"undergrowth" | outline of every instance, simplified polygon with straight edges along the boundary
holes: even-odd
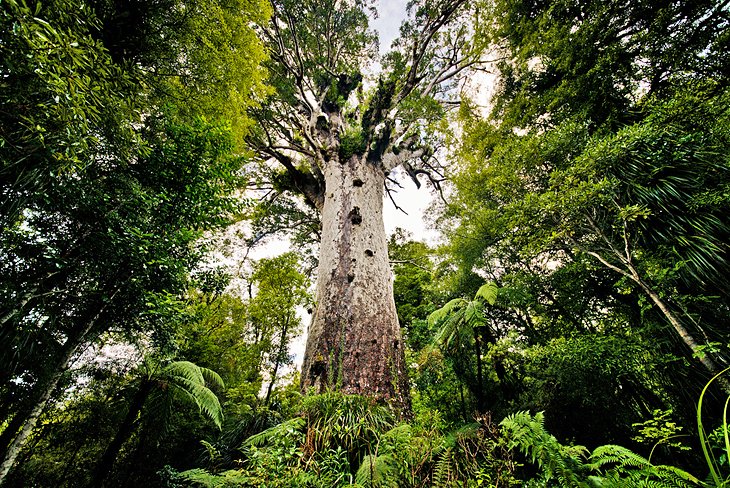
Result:
[[[601,446],[590,452],[583,446],[563,445],[545,429],[543,415],[518,412],[496,423],[487,415],[476,416],[475,422],[452,432],[446,432],[437,412],[430,412],[410,422],[398,422],[387,408],[366,397],[330,392],[305,398],[299,415],[249,437],[238,447],[239,458],[229,466],[198,469],[177,473],[169,469],[162,475],[169,487],[250,487],[273,488],[296,487],[402,488],[449,487],[535,487],[625,488],[636,487],[712,487],[692,475],[675,467],[652,464],[649,460],[623,447],[612,445]],[[206,442],[206,449],[215,457],[215,445]]]

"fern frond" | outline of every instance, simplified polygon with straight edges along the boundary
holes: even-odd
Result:
[[[478,422],[472,422],[474,423],[467,424],[452,432],[451,432],[445,437],[443,442],[444,448],[454,448],[457,444],[459,440],[467,438],[474,437],[478,432],[481,426]]]
[[[589,458],[591,462],[588,466],[593,469],[597,469],[607,464],[616,464],[623,467],[630,466],[640,468],[651,466],[651,463],[645,458],[624,447],[616,445],[604,445],[596,448]]]
[[[429,325],[435,325],[443,321],[447,317],[455,310],[463,306],[467,302],[462,298],[457,298],[448,302],[442,307],[433,312],[428,316],[427,320]]]
[[[169,364],[163,368],[162,373],[163,376],[178,377],[184,378],[191,382],[201,384],[205,384],[205,379],[199,366],[189,361],[176,361]]]
[[[201,372],[205,380],[205,383],[221,390],[225,389],[225,384],[223,380],[220,375],[216,372],[210,369],[204,367],[200,367]]]
[[[217,475],[208,472],[202,469],[193,469],[180,473],[177,477],[179,480],[187,482],[186,486],[206,488],[230,488],[236,486],[251,486],[250,483],[257,481],[238,470],[229,470]]]
[[[509,449],[517,448],[534,463],[540,467],[546,480],[557,479],[561,486],[570,487],[585,486],[581,481],[580,472],[583,466],[576,454],[585,451],[582,446],[567,448],[559,443],[556,438],[547,432],[544,427],[544,415],[540,412],[532,416],[527,412],[521,411],[506,417],[500,424],[503,436],[508,440]]]
[[[443,320],[440,329],[437,330],[432,341],[432,345],[439,348],[448,348],[456,337],[460,337],[471,330],[471,323],[465,320],[466,308],[462,308],[454,312]]]
[[[295,417],[272,427],[250,437],[245,440],[241,446],[243,448],[250,446],[262,447],[273,442],[289,436],[295,433],[302,433],[306,425],[306,419],[302,417]]]
[[[494,305],[496,302],[498,297],[499,287],[493,282],[488,282],[480,287],[475,296],[475,300],[480,298],[490,305]]]
[[[396,488],[399,486],[395,459],[389,455],[380,455],[378,456],[368,455],[364,457],[355,477],[356,483],[365,486],[381,488]]]
[[[486,323],[486,319],[484,315],[483,308],[482,304],[477,301],[472,301],[466,304],[464,311],[464,321],[472,327],[483,325]]]
[[[171,384],[171,389],[186,396],[189,400],[193,401],[202,413],[214,422],[219,429],[222,427],[223,417],[223,410],[217,397],[213,392],[202,383],[191,381],[187,378],[182,376],[177,376]]]
[[[645,458],[622,446],[610,445],[604,445],[595,449],[590,457],[591,463],[587,465],[590,469],[598,471],[608,465],[613,465],[602,478],[591,477],[591,481],[600,479],[602,484],[594,485],[609,488],[616,488],[630,486],[653,488],[688,488],[702,486],[699,479],[687,472],[673,466],[653,465]]]
[[[433,475],[433,488],[449,487],[452,476],[452,471],[453,451],[451,447],[448,447],[440,454],[434,468]]]

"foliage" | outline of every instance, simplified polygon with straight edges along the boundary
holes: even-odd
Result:
[[[578,439],[582,442],[628,442],[629,424],[643,419],[655,409],[675,411],[685,428],[694,412],[694,392],[726,363],[727,332],[717,325],[727,321],[726,283],[717,277],[726,274],[728,150],[727,57],[720,52],[727,41],[728,9],[708,2],[685,7],[637,1],[628,6],[611,1],[567,2],[498,2],[494,4],[493,42],[505,58],[498,66],[497,87],[487,111],[479,112],[476,102],[461,109],[464,134],[455,162],[455,193],[439,220],[449,237],[448,249],[459,280],[477,276],[512,292],[508,313],[501,313],[496,322],[520,340],[506,340],[489,352],[501,360],[506,378],[516,379],[499,404],[505,414],[517,408],[546,409],[550,428],[560,439]],[[683,455],[662,451],[661,455],[697,465],[690,450]],[[595,436],[590,428],[608,415],[615,419]],[[558,399],[549,406],[539,404],[550,397]]]
[[[653,454],[654,449],[660,445],[681,450],[689,450],[691,448],[683,444],[679,438],[687,436],[680,433],[684,429],[671,419],[672,410],[653,410],[653,418],[641,423],[636,423],[631,425],[637,429],[637,435],[632,439],[638,442],[651,445]],[[652,459],[650,454],[649,459]]]
[[[338,437],[334,433],[345,427],[335,427],[326,439],[320,430],[312,431],[306,416],[295,417],[246,441],[244,468],[215,475],[198,469],[178,474],[178,479],[196,483],[200,486],[323,486],[403,487],[550,486],[570,487],[643,486],[681,487],[704,486],[697,478],[675,467],[655,464],[625,448],[614,445],[599,446],[590,454],[583,446],[564,446],[545,430],[543,415],[519,412],[506,418],[497,426],[488,415],[451,433],[443,434],[431,419],[401,424],[389,429],[382,424],[379,431],[357,430],[356,437]],[[363,398],[327,394],[308,398],[308,413],[324,414],[336,406],[359,405]],[[353,445],[353,439],[374,449],[360,457],[353,469],[348,460],[346,445]],[[336,408],[334,416],[327,414],[327,418],[336,425],[354,427],[346,411]],[[321,444],[311,452],[312,439]],[[374,445],[367,440],[374,434],[378,438]]]
[[[728,384],[723,377],[706,378],[727,364],[730,251],[730,117],[728,7],[717,2],[515,1],[410,1],[409,15],[376,80],[363,84],[366,64],[376,59],[376,37],[368,26],[371,1],[257,0],[34,2],[7,0],[0,5],[2,96],[0,100],[0,333],[0,447],[18,466],[0,484],[23,486],[116,486],[413,487],[440,486],[540,487],[726,486],[730,449],[725,411],[715,386]],[[437,251],[399,232],[390,242],[397,312],[407,339],[415,420],[396,422],[392,411],[370,398],[332,392],[301,398],[297,374],[283,375],[293,365],[289,346],[302,327],[296,310],[312,305],[300,251],[258,261],[248,274],[249,297],[234,296],[224,275],[204,265],[209,234],[244,216],[253,224],[251,246],[280,231],[294,232],[297,251],[320,238],[325,169],[331,161],[360,161],[387,171],[400,164],[416,183],[426,171],[438,187],[444,173],[435,156],[454,142],[453,190],[438,222],[449,241]],[[494,54],[497,78],[488,113],[481,113],[477,98],[460,103],[461,130],[448,125],[459,96],[471,91],[463,75],[483,63],[486,50]],[[128,357],[111,366],[101,360],[122,342],[151,353],[141,364]],[[254,186],[263,191],[260,202],[239,190]],[[710,469],[705,481],[688,473]]]
[[[216,395],[210,388],[223,389],[224,385],[223,381],[217,373],[207,368],[201,367],[189,361],[174,361],[161,368],[147,360],[144,364],[144,373],[147,381],[155,381],[159,383],[166,396],[170,394],[173,398],[184,399],[194,402],[201,412],[213,422],[217,427],[221,429],[223,418],[223,411]],[[157,404],[167,403],[158,397],[153,400]]]
[[[710,475],[716,487],[720,487],[727,486],[730,476],[721,476],[721,463],[718,463],[709,438],[703,426],[703,403],[709,387],[713,381],[717,381],[721,375],[725,374],[730,369],[726,369],[714,376],[704,387],[698,399],[696,419],[698,432],[700,437],[700,441],[703,454],[710,471]],[[727,417],[728,406],[730,403],[730,396],[725,402],[720,430],[721,430],[724,443],[720,449],[726,459],[730,458],[730,437],[728,428]]]
[[[234,122],[211,121],[200,116],[243,115],[263,91],[262,50],[252,22],[265,20],[269,11],[257,2],[220,5],[216,2],[92,2],[81,5],[63,0],[45,2],[4,1],[0,13],[3,32],[2,57],[3,96],[1,101],[0,180],[0,252],[3,256],[0,286],[3,349],[0,400],[3,418],[9,419],[0,444],[3,456],[0,480],[4,478],[23,444],[28,440],[43,409],[69,378],[66,373],[80,352],[111,330],[133,342],[145,333],[152,346],[168,347],[172,330],[185,316],[184,296],[190,284],[190,274],[206,253],[200,240],[204,232],[227,225],[242,206],[232,192],[242,184],[242,158],[233,155],[234,141],[241,138],[251,119],[239,116]],[[206,27],[213,21],[224,28],[212,31]]]

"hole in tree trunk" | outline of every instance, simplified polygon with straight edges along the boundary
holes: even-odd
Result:
[[[353,181],[353,186],[357,187],[361,187],[365,184],[364,183],[361,179],[358,178]]]
[[[363,219],[360,213],[359,207],[356,206],[350,211],[349,215],[350,221],[351,219],[352,224],[357,225],[361,224]]]
[[[325,365],[323,361],[315,361],[312,365],[310,371],[310,376],[315,377],[323,375],[325,371]]]
[[[354,274],[348,274],[347,279],[348,283],[352,283],[353,282],[355,277]]]
[[[365,255],[369,257],[370,257],[374,256],[374,252],[372,250],[368,249],[365,250]]]

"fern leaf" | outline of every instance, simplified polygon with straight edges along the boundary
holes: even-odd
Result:
[[[201,372],[204,378],[207,385],[210,385],[221,390],[225,389],[225,385],[223,380],[220,375],[216,372],[208,368],[200,367]]]
[[[448,302],[442,307],[433,312],[428,316],[427,320],[430,325],[435,325],[441,322],[455,310],[458,308],[463,306],[467,301],[462,298],[458,298],[452,300]]]
[[[499,287],[493,282],[489,282],[480,287],[475,296],[475,300],[476,299],[480,298],[490,305],[494,305],[496,302],[498,297]]]
[[[448,487],[451,481],[452,469],[452,448],[449,447],[442,452],[439,457],[434,468],[433,477],[433,487],[435,488]]]
[[[294,433],[303,431],[306,425],[306,420],[302,417],[295,417],[295,418],[288,420],[263,431],[250,437],[244,441],[241,447],[255,446],[258,447],[264,446],[276,440],[290,435]]]
[[[394,458],[389,455],[382,455],[378,456],[368,455],[364,458],[356,474],[355,479],[357,483],[364,486],[379,487],[398,487],[397,471]]]

